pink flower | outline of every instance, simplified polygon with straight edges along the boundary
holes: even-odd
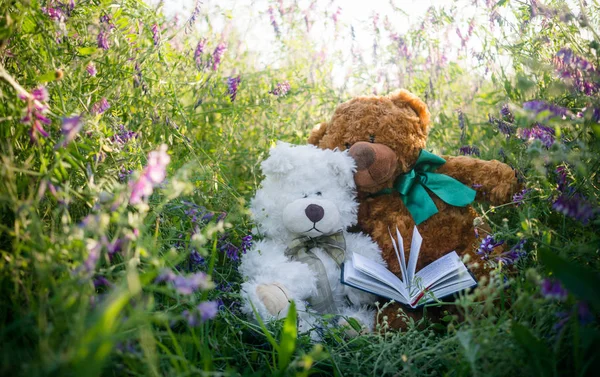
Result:
[[[96,76],[97,72],[96,68],[93,62],[91,62],[86,66],[86,70],[89,75],[93,77]]]
[[[158,151],[150,152],[148,158],[148,164],[138,179],[130,184],[131,188],[130,203],[133,204],[138,204],[144,199],[149,197],[153,193],[153,188],[164,180],[166,176],[166,167],[170,161],[170,157],[167,153],[167,146],[163,144]]]

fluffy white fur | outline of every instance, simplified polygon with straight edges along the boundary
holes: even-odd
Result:
[[[357,206],[353,173],[355,169],[354,160],[345,152],[319,149],[311,145],[295,146],[280,141],[270,152],[269,156],[261,165],[265,178],[251,203],[251,211],[259,234],[265,238],[255,244],[243,258],[239,269],[245,278],[242,288],[244,299],[243,309],[249,316],[253,314],[251,302],[263,320],[273,320],[286,316],[289,303],[285,302],[281,310],[275,313],[271,313],[256,291],[260,287],[278,285],[273,290],[275,295],[285,292],[284,296],[295,301],[298,310],[300,331],[308,331],[316,325],[319,317],[307,309],[306,302],[317,290],[315,273],[306,264],[288,259],[284,253],[290,241],[300,236],[317,237],[322,234],[331,234],[355,224],[357,220]],[[337,313],[319,313],[324,314],[336,314],[357,319],[369,332],[374,327],[375,311],[365,306],[374,302],[375,296],[347,286],[340,283],[340,268],[321,248],[312,248],[313,252],[319,257],[325,266],[335,302],[338,309]],[[346,259],[351,258],[352,253],[359,253],[384,265],[379,248],[369,237],[361,233],[345,233],[346,243]],[[323,210],[323,218],[316,222],[310,220],[305,210],[311,204],[319,205]]]

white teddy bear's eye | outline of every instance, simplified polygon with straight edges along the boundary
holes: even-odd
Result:
[[[318,192],[316,192],[317,197],[318,196],[322,196],[322,194],[319,190]]]

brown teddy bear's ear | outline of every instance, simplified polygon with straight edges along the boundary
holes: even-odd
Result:
[[[412,93],[404,89],[400,89],[400,90],[394,93],[390,94],[389,99],[397,106],[403,107],[407,105],[415,111],[418,116],[420,120],[420,126],[422,127],[422,131],[426,134],[430,121],[430,114],[428,110],[427,106],[422,100]]]
[[[311,131],[311,132],[308,139],[308,143],[317,146],[324,135],[327,129],[327,124],[326,122],[322,122],[322,123],[315,125]]]

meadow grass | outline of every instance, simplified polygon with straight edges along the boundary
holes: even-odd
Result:
[[[477,1],[432,7],[406,31],[399,31],[389,20],[410,11],[390,1],[393,14],[374,15],[366,26],[342,22],[344,2],[264,2],[260,11],[247,10],[270,31],[271,62],[252,47],[236,21],[236,13],[211,2],[197,3],[191,13],[173,18],[164,17],[160,7],[135,0],[21,1],[0,1],[0,327],[0,374],[15,376],[180,375],[333,375],[422,376],[591,375],[600,362],[599,224],[600,114],[600,7],[596,1]],[[240,311],[238,262],[252,242],[248,202],[261,179],[259,164],[277,139],[304,144],[313,125],[330,118],[336,105],[357,95],[386,94],[402,86],[426,100],[434,119],[428,146],[433,153],[498,159],[513,166],[526,189],[505,207],[476,206],[494,232],[479,235],[488,246],[502,241],[514,253],[503,258],[481,251],[491,275],[472,293],[450,303],[461,315],[446,315],[440,324],[422,320],[401,332],[384,330],[350,339],[341,329],[331,328],[319,344],[296,332],[294,310],[284,321],[262,324],[246,318]],[[355,41],[358,33],[374,40],[368,50]],[[342,64],[347,68],[340,86],[335,68]]]

